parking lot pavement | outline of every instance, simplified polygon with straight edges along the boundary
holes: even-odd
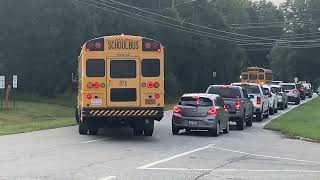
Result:
[[[277,133],[262,129],[267,120],[260,123],[254,123],[253,127],[246,128],[242,131],[233,130],[228,134],[222,134],[218,137],[210,137],[204,132],[182,133],[176,136],[171,135],[171,112],[166,112],[163,120],[156,124],[154,137],[133,137],[131,129],[127,128],[121,129],[103,129],[103,135],[95,136],[79,136],[76,127],[69,127],[0,137],[0,179],[95,179],[99,180],[118,179],[158,179],[269,179],[320,179],[320,144],[296,140],[288,139]],[[295,106],[290,105],[288,110],[279,112],[284,113]]]

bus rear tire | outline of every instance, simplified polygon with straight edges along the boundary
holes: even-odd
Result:
[[[79,127],[79,134],[82,135],[87,135],[88,131],[80,122]]]

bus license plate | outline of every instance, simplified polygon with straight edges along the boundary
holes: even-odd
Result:
[[[91,101],[91,105],[96,106],[98,105],[102,105],[102,99],[92,99]]]
[[[193,126],[197,126],[197,121],[189,121],[189,125]]]
[[[146,99],[145,102],[145,104],[150,104],[148,105],[152,104],[156,104],[156,100],[154,99]]]

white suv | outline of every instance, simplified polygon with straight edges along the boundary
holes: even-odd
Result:
[[[262,87],[266,94],[268,94],[269,100],[269,114],[272,115],[278,112],[278,98],[277,94],[273,93],[272,90],[272,89],[270,85],[263,85]]]

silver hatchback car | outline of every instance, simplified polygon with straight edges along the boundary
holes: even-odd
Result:
[[[173,135],[177,135],[181,129],[185,129],[186,131],[195,130],[208,130],[212,136],[218,136],[222,130],[225,134],[229,132],[229,122],[228,111],[222,99],[219,95],[211,94],[206,94],[202,93],[200,94],[184,94],[180,99],[177,105],[173,108],[172,125],[172,131]]]

